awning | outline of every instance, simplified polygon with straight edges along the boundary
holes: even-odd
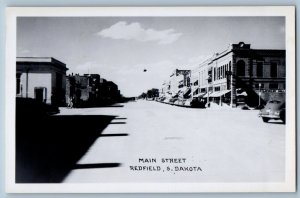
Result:
[[[209,96],[212,97],[219,97],[226,94],[230,92],[232,90],[222,90],[224,91],[214,92]]]
[[[182,95],[186,96],[190,94],[191,92],[191,88],[189,86],[184,92],[184,94]]]
[[[208,93],[206,93],[203,97],[203,98],[207,98],[208,97]],[[209,92],[209,97],[211,97],[212,92]]]
[[[194,97],[202,97],[207,93],[203,92],[205,93],[199,93],[195,95],[192,96]]]
[[[177,93],[176,95],[182,97],[183,97],[183,92],[184,92],[183,88],[180,88]]]

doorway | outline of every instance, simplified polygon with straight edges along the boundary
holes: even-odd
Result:
[[[44,87],[36,87],[35,90],[35,99],[39,102],[46,102],[46,88]]]

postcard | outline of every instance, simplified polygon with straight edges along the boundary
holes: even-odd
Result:
[[[8,7],[6,14],[6,82],[5,103],[6,131],[6,193],[86,193],[225,192],[295,192],[295,184],[295,6],[259,6],[245,7],[225,6],[221,7],[50,7]]]

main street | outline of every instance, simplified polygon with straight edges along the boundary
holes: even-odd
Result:
[[[283,181],[285,176],[285,125],[277,122],[264,123],[258,116],[258,110],[224,109],[196,109],[173,106],[152,101],[139,100],[139,101],[126,103],[122,106],[98,108],[72,109],[62,108],[60,115],[111,115],[116,116],[102,132],[82,158],[77,162],[78,166],[69,173],[64,182],[142,182],[276,182]]]

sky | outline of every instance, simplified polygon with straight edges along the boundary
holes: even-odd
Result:
[[[285,49],[285,17],[17,17],[17,57],[52,57],[66,64],[68,69],[67,74],[75,73],[84,74],[100,74],[101,78],[113,81],[118,85],[122,95],[127,96],[137,96],[151,88],[161,88],[162,83],[168,78],[175,69],[192,69],[215,53],[220,52],[228,48],[229,44],[243,42],[251,44],[252,49]]]

